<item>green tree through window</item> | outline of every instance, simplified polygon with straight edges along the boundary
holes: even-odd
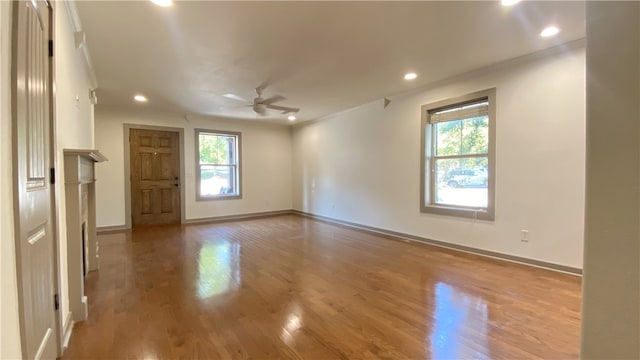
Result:
[[[487,115],[466,119],[437,123],[435,127],[437,144],[436,149],[436,156],[447,156],[471,154],[483,154],[488,152],[488,140],[489,120]],[[480,158],[460,158],[455,161],[442,162],[440,169],[447,172],[455,168],[475,168],[488,166],[488,162],[486,157]]]
[[[229,164],[230,159],[229,158],[230,153],[229,148],[233,139],[227,136],[220,136],[200,133],[199,136],[200,152],[199,156],[201,164]]]

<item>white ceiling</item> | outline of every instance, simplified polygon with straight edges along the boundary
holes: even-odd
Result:
[[[146,107],[172,112],[254,119],[256,115],[241,103],[221,96],[229,92],[250,100],[256,95],[252,89],[266,81],[265,98],[278,93],[288,99],[277,104],[301,108],[298,119],[308,120],[422,86],[459,74],[586,36],[584,2],[523,2],[509,8],[502,7],[498,1],[444,2],[198,2],[177,1],[172,7],[161,8],[148,1],[79,1],[77,5],[98,80],[99,106]],[[555,24],[563,30],[555,38],[543,39],[537,35],[547,24]],[[145,104],[134,104],[132,98],[135,93],[143,93],[150,101]],[[273,111],[265,120],[286,122],[285,116]],[[403,81],[403,74],[410,71],[417,72],[418,78],[411,82]]]

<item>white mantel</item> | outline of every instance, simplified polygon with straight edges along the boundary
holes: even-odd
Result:
[[[66,210],[67,244],[69,305],[73,321],[81,321],[86,320],[88,313],[87,299],[84,293],[84,277],[88,272],[99,269],[99,245],[97,240],[96,223],[95,188],[95,163],[108,160],[99,151],[87,149],[64,149],[64,171]]]

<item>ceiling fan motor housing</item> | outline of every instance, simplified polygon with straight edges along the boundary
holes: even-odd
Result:
[[[264,104],[258,103],[254,103],[253,106],[253,110],[257,113],[262,114],[266,113],[267,109],[266,105]]]

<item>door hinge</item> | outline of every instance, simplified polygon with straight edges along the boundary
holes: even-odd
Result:
[[[55,168],[50,168],[50,184],[55,184]]]
[[[54,294],[54,306],[55,310],[59,310],[59,298],[58,294]]]
[[[54,52],[53,45],[53,40],[49,40],[48,43],[48,53],[49,57],[53,57],[53,50]]]

